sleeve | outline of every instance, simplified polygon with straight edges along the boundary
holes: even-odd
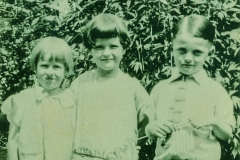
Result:
[[[24,114],[24,108],[26,108],[22,105],[21,104],[23,101],[23,96],[22,99],[20,95],[13,95],[9,97],[3,102],[3,103],[1,107],[1,112],[2,110],[3,114],[6,114],[7,116],[7,118],[10,123],[13,123],[17,125],[18,126],[22,125],[21,124],[22,118]]]
[[[219,84],[219,89],[217,93],[216,94],[218,95],[216,100],[217,104],[216,105],[216,109],[215,113],[216,117],[217,117],[223,120],[232,127],[234,127],[235,126],[234,121],[233,107],[233,103],[230,97],[224,88],[220,85]]]
[[[141,85],[139,82],[139,86],[138,84],[135,94],[135,104],[137,109],[138,117],[138,121],[141,122],[146,117],[150,119],[151,119],[152,115],[152,112],[150,108],[150,99],[149,95],[146,91]]]
[[[156,111],[156,109],[158,101],[158,86],[157,88],[158,85],[154,87],[151,92],[150,97],[150,105],[152,112],[153,110],[153,115],[151,120],[157,120]]]
[[[14,109],[13,106],[13,96],[11,96],[7,98],[3,103],[1,107],[1,109],[2,113],[6,115],[7,117],[7,119],[10,123],[13,122]]]
[[[151,119],[149,119],[149,122],[156,120],[157,120],[156,112],[156,108],[158,100],[158,90],[157,88],[159,87],[155,86],[152,90],[150,96],[150,108],[152,112]],[[145,127],[145,134],[148,135],[149,138],[153,140],[156,140],[156,137],[155,136],[151,136],[151,135],[147,130]]]
[[[142,139],[138,141],[138,145],[142,146],[146,142],[147,138],[143,138],[146,134],[145,133],[145,128],[149,121],[153,117],[153,113],[150,107],[150,99],[149,95],[144,88],[139,82],[138,82],[134,84],[136,84],[136,85],[134,97],[135,97],[135,105],[137,110],[138,120],[138,137],[141,138],[141,137],[144,139]]]

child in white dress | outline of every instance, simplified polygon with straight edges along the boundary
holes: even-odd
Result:
[[[147,114],[149,107],[149,95],[137,79],[131,77],[120,70],[119,65],[122,58],[126,50],[130,44],[130,40],[127,29],[120,18],[111,14],[99,14],[88,23],[86,32],[84,34],[84,44],[90,51],[97,66],[96,70],[87,71],[81,75],[72,83],[71,87],[77,96],[77,109],[76,136],[74,142],[74,160],[89,159],[96,160],[109,159],[134,160],[138,159],[138,155],[137,155],[139,147],[136,146],[138,141],[138,133],[141,134],[141,131],[144,131],[144,121],[146,122],[148,118]]]
[[[34,87],[26,89],[17,94],[10,96],[7,100],[3,102],[1,109],[3,113],[7,114],[7,118],[10,123],[8,142],[8,156],[9,160],[69,160],[72,152],[72,147],[75,128],[75,123],[76,107],[74,103],[73,93],[68,88],[64,90],[60,88],[65,77],[72,73],[73,67],[72,50],[64,40],[54,37],[42,38],[32,51],[31,64],[36,74],[36,81]]]

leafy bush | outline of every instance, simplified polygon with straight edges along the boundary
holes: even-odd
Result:
[[[240,66],[239,61],[240,51],[240,34],[238,29],[240,20],[240,7],[236,0],[172,0],[170,1],[164,0],[77,0],[73,1],[61,0],[50,1],[46,0],[4,1],[0,2],[0,13],[1,17],[0,22],[0,44],[1,64],[2,72],[0,72],[0,105],[8,96],[32,85],[33,81],[32,75],[35,74],[30,69],[28,61],[32,49],[38,39],[47,36],[56,36],[65,39],[74,50],[75,71],[70,80],[74,79],[77,75],[82,73],[95,67],[88,52],[82,45],[82,33],[84,29],[84,25],[94,16],[101,12],[112,13],[117,15],[125,20],[131,34],[132,42],[131,46],[127,51],[121,64],[122,70],[139,79],[149,93],[153,86],[158,82],[171,76],[170,68],[174,66],[171,55],[172,49],[172,36],[171,32],[173,24],[182,16],[194,13],[203,15],[209,18],[216,27],[215,48],[214,52],[210,55],[204,67],[210,76],[223,85],[228,92],[232,99],[234,104],[234,114],[236,121],[236,125],[233,138],[227,143],[222,142],[222,159],[240,159],[240,93],[239,89],[240,77]],[[140,157],[145,160],[152,159],[154,151],[154,143],[149,141],[141,150]]]

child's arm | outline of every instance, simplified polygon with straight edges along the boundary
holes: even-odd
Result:
[[[212,127],[214,134],[214,135],[220,139],[225,140],[227,140],[232,137],[232,129],[230,125],[228,124],[223,120],[219,118],[215,117],[214,121],[213,119]]]
[[[233,107],[233,103],[230,97],[223,87],[221,87],[219,93],[218,91],[219,95],[217,98],[217,100],[215,116],[212,121],[212,126],[214,135],[218,138],[223,140],[227,140],[232,137],[232,133],[234,125],[234,120]]]
[[[150,108],[150,99],[149,95],[143,87],[138,81],[135,86],[135,95],[134,93],[135,100],[135,104],[137,112],[138,128],[138,137],[140,138],[145,136],[145,128],[152,116],[152,112]],[[147,138],[147,137],[138,141],[138,145],[141,146],[146,142]]]
[[[12,123],[10,123],[9,131],[8,142],[7,148],[8,152],[8,160],[18,160],[18,152],[17,141],[19,133],[19,128],[16,124]]]
[[[162,91],[161,86],[162,85],[156,85],[153,89],[150,95],[151,101],[150,105],[154,116],[153,117],[150,121],[148,125],[146,127],[145,132],[147,136],[153,140],[155,140],[159,137],[160,138],[165,138],[167,134],[168,134],[174,131],[175,129],[174,125],[172,122],[165,120],[158,120],[157,117],[156,111],[157,107],[161,107],[159,106],[158,105],[159,91]]]
[[[1,107],[2,114],[3,113],[7,115],[7,118],[10,123],[9,129],[8,142],[7,146],[8,154],[8,160],[18,160],[17,145],[17,141],[19,132],[19,128],[15,121],[16,113],[18,108],[18,112],[20,108],[16,106],[15,100],[14,99],[15,95],[7,98],[3,103]],[[21,102],[21,97],[19,99]]]
[[[218,138],[222,140],[227,140],[232,137],[232,130],[234,126],[233,106],[232,100],[231,99],[223,87],[219,85],[218,89],[216,89],[216,98],[215,103],[216,101],[215,107],[216,105],[215,112],[215,116],[210,119],[206,122],[192,122],[197,128],[204,127],[208,127],[206,126],[212,127],[213,134]]]
[[[223,140],[229,140],[227,139],[231,138],[232,134],[232,128],[230,124],[226,123],[226,121],[224,119],[216,117],[211,118],[213,119],[209,119],[209,121],[203,123],[201,122],[191,121],[192,125],[195,125],[193,126],[197,128],[206,127],[212,127],[212,130],[215,136],[220,139]]]

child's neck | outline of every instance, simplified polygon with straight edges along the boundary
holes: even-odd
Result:
[[[111,77],[116,77],[120,71],[120,69],[118,68],[111,70],[107,71],[100,68],[97,68],[96,73],[97,71],[97,76],[100,77],[104,78]]]

